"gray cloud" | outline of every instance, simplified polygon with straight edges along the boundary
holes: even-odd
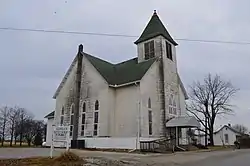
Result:
[[[215,0],[205,1],[191,0],[187,1],[179,0],[150,0],[146,2],[142,0],[136,1],[129,0],[125,1],[108,0],[104,1],[85,1],[77,0],[73,1],[51,0],[36,1],[32,0],[20,1],[9,1],[5,0],[0,2],[0,27],[33,28],[108,33],[139,35],[149,20],[154,9],[158,11],[160,17],[174,38],[189,38],[215,40],[250,41],[249,22],[246,17],[250,14],[248,7],[250,3],[246,0],[239,1],[229,0]],[[124,38],[78,35],[8,31],[0,31],[0,48],[1,52],[0,71],[1,76],[0,87],[0,105],[11,105],[18,104],[31,110],[38,118],[42,118],[45,114],[53,109],[55,105],[52,96],[76,53],[78,44],[83,43],[85,51],[99,57],[116,63],[136,56],[136,48],[133,43],[137,38]],[[177,53],[179,72],[186,86],[195,80],[200,79],[209,72],[222,74],[223,78],[230,80],[240,91],[232,102],[237,104],[236,115],[218,120],[218,125],[224,123],[244,123],[250,127],[247,117],[250,115],[248,103],[250,89],[248,84],[250,72],[249,68],[250,50],[248,45],[241,45],[197,43],[178,41]]]

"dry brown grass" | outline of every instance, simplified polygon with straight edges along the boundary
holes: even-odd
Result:
[[[65,152],[60,155],[60,156],[55,158],[54,161],[63,162],[75,162],[82,161],[83,159],[79,157],[79,156],[72,152],[68,151],[69,152]]]
[[[0,160],[0,166],[83,166],[86,162],[78,156],[75,154],[71,152],[66,152],[64,153],[63,153],[58,157],[52,159],[50,158],[35,158],[17,159],[8,159]]]

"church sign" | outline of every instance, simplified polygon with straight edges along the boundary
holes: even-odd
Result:
[[[51,159],[53,157],[54,143],[55,142],[64,142],[64,147],[66,147],[66,151],[70,150],[69,149],[69,145],[70,141],[69,139],[70,127],[68,126],[55,126],[53,125],[52,142],[50,149],[50,155]]]
[[[69,131],[69,126],[57,126],[56,128],[55,126],[54,135],[54,140],[52,141],[57,142],[63,141],[61,142],[67,141],[67,139]]]

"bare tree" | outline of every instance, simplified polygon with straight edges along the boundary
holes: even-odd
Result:
[[[28,143],[28,146],[30,146],[32,141],[37,133],[39,132],[42,133],[44,128],[44,124],[43,121],[41,121],[30,119],[28,119],[24,121],[24,137]]]
[[[19,117],[19,113],[20,113],[17,107],[13,107],[15,108],[10,108],[9,122],[9,126],[10,142],[10,146],[12,146],[13,139],[14,137],[15,129],[18,117]]]
[[[233,106],[229,104],[229,102],[231,98],[237,91],[237,89],[230,83],[232,82],[222,80],[222,78],[218,75],[213,76],[210,74],[207,75],[202,83],[198,81],[193,84],[190,88],[190,101],[187,107],[188,112],[195,116],[204,128],[204,130],[200,130],[206,133],[205,134],[205,135],[209,134],[210,142],[210,143],[213,147],[214,143],[213,135],[214,131],[214,124],[217,117],[218,116],[232,113],[233,112],[232,107]]]
[[[249,129],[245,126],[240,124],[237,124],[233,126],[234,129],[243,134],[246,134],[248,130]]]
[[[5,139],[6,131],[8,120],[8,118],[10,114],[10,109],[6,106],[0,109],[0,116],[1,132],[1,144],[3,147]]]
[[[21,114],[21,109],[17,107],[15,108],[16,114],[14,126],[14,143],[16,146],[17,142],[17,138],[20,134],[20,128]]]
[[[18,113],[19,115],[16,122],[14,136],[15,134],[15,143],[16,145],[17,137],[19,137],[19,142],[20,146],[22,146],[24,131],[25,133],[24,126],[24,121],[29,119],[33,119],[33,115],[30,113],[24,108],[18,108]]]

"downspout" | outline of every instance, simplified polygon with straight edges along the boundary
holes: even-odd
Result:
[[[75,85],[76,91],[75,89],[76,95],[74,99],[75,107],[73,118],[73,135],[72,140],[77,140],[78,136],[79,117],[80,96],[81,84],[82,67],[82,63],[83,55],[82,56],[83,50],[83,46],[82,43],[79,47],[77,57],[77,69],[76,74]]]
[[[140,140],[141,132],[140,134],[141,128],[141,101],[139,100],[141,100],[140,96],[141,98],[140,91],[140,84],[139,86],[137,82],[134,83],[137,88],[138,86],[138,102],[137,100],[138,105],[138,109],[137,124],[137,132],[136,141],[136,145],[135,149],[133,149],[130,151],[128,152],[130,153],[140,149]]]

